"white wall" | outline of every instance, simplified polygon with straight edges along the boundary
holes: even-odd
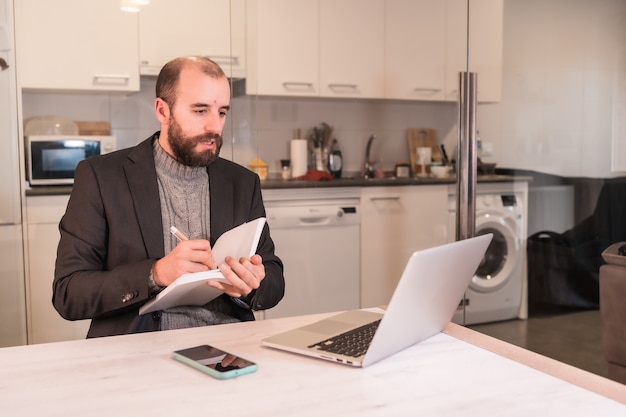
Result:
[[[481,108],[478,122],[483,138],[494,141],[495,158],[501,166],[533,170],[565,176],[608,177],[626,171],[626,130],[624,126],[626,88],[626,2],[618,0],[504,0],[504,72],[503,99],[501,103]],[[612,165],[612,154],[614,145],[616,154]]]

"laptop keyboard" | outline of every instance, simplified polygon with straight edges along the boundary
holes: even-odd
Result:
[[[358,357],[365,354],[371,342],[381,320],[376,321],[322,341],[309,346],[309,348],[316,348],[323,351],[353,357]]]

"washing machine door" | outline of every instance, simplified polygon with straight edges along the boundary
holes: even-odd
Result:
[[[516,219],[506,213],[490,210],[477,212],[476,221],[476,235],[481,235],[493,233],[493,238],[470,284],[470,288],[479,292],[490,292],[495,291],[502,287],[512,278],[513,272],[521,260],[520,248],[521,239],[516,232],[518,228]]]

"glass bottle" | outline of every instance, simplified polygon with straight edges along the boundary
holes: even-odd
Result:
[[[328,162],[328,169],[330,174],[335,178],[341,178],[343,161],[342,160],[342,156],[341,151],[338,145],[337,139],[333,139],[331,145],[329,153]]]

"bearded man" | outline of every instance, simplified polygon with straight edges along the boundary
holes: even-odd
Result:
[[[222,141],[222,133],[230,105],[230,89],[227,77],[216,63],[205,57],[177,57],[162,68],[156,83],[155,113],[162,129],[136,146],[81,161],[77,167],[68,207],[59,225],[60,235],[53,286],[53,306],[67,320],[92,319],[87,338],[148,331],[164,330],[254,320],[253,310],[263,310],[275,306],[284,296],[283,264],[274,252],[274,243],[265,224],[256,254],[248,258],[234,259],[230,257],[217,266],[210,248],[221,234],[243,223],[265,216],[259,177],[245,168],[219,157]],[[139,316],[139,308],[183,274],[209,270],[219,268],[229,283],[211,281],[206,283],[225,292],[204,306],[181,306]],[[190,239],[179,242],[169,231],[173,225]]]

